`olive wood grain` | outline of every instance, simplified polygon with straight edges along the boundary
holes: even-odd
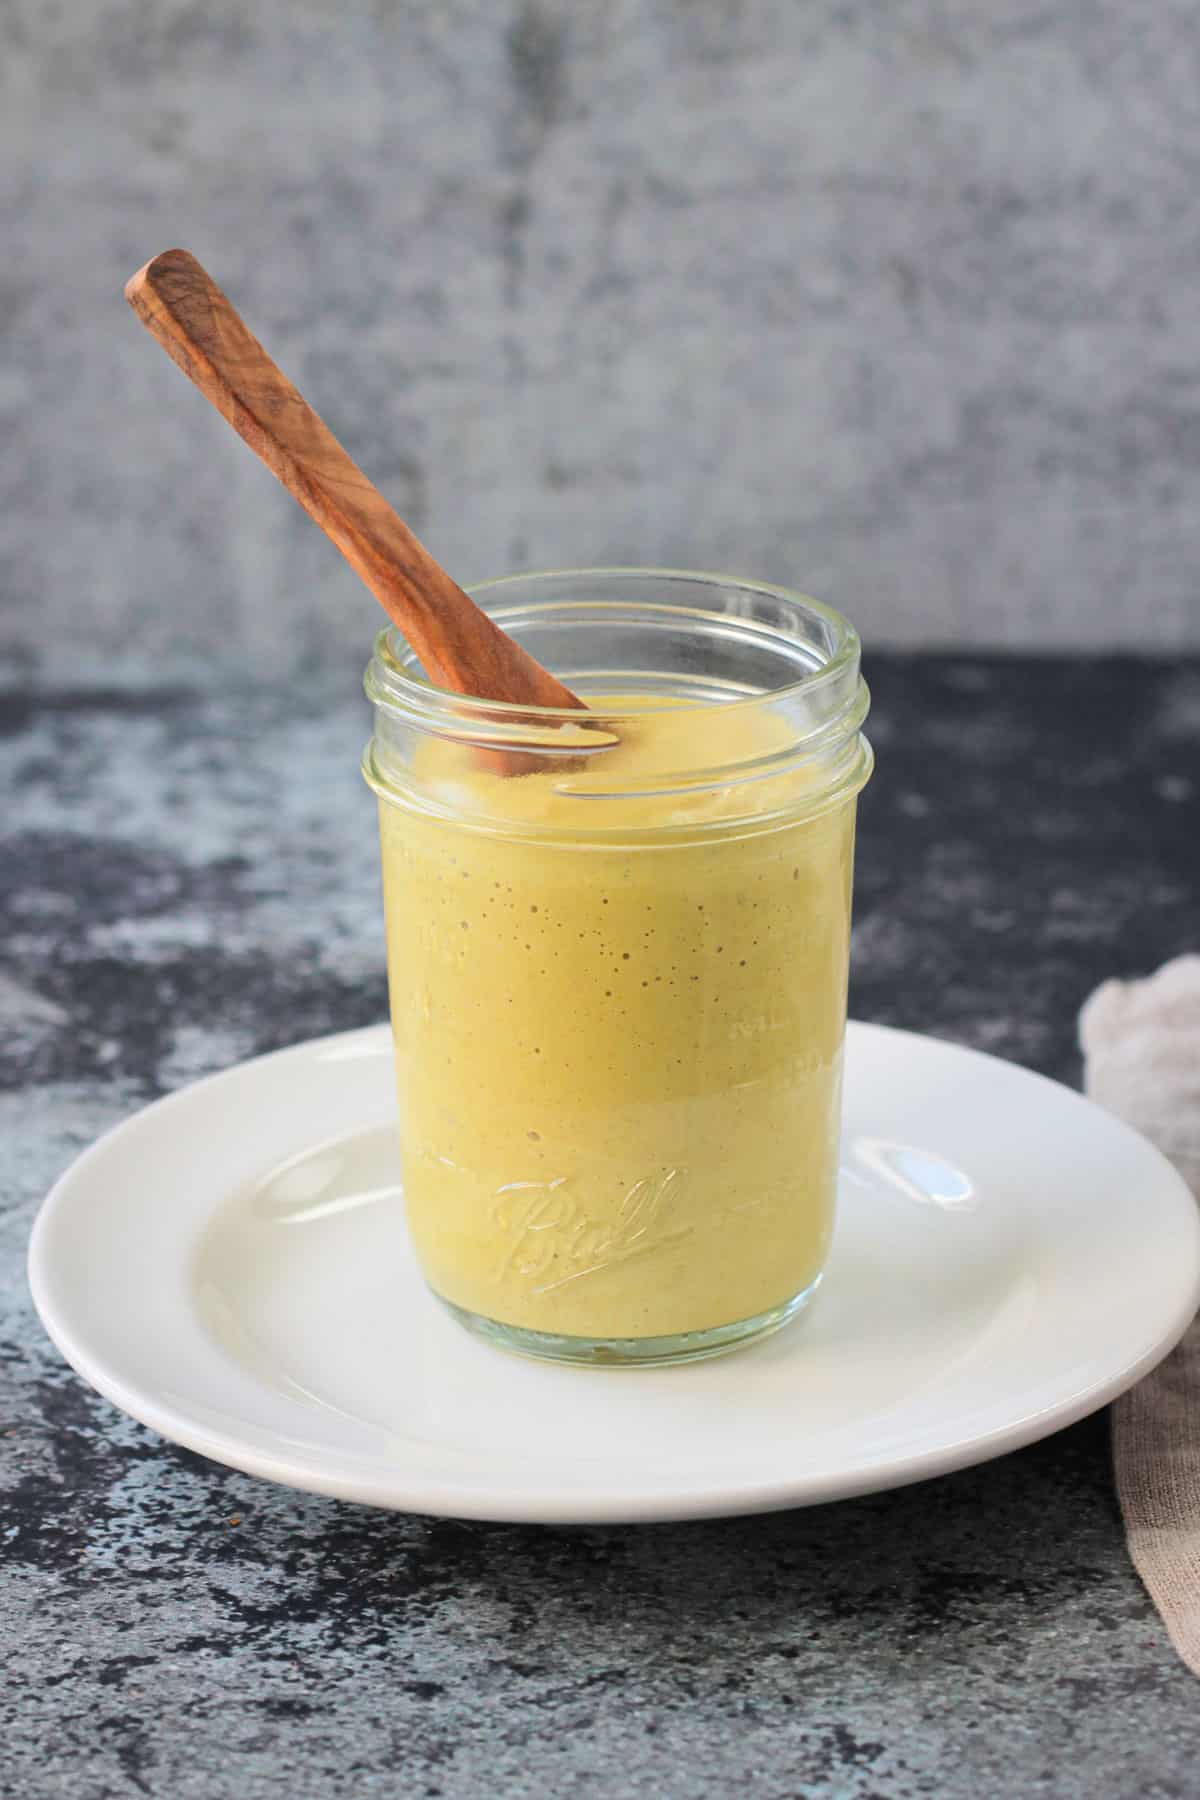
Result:
[[[173,359],[332,540],[410,642],[432,682],[463,694],[512,703],[580,709],[583,703],[492,622],[425,549],[251,333],[228,299],[189,252],[175,248],[155,257],[128,282],[125,293],[138,316]]]

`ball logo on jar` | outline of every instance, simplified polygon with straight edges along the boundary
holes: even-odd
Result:
[[[544,1294],[607,1269],[618,1262],[655,1251],[686,1237],[692,1227],[671,1222],[671,1203],[679,1194],[683,1171],[671,1168],[635,1182],[625,1194],[612,1221],[594,1221],[570,1191],[570,1178],[562,1176],[546,1182],[513,1182],[499,1189],[492,1217],[507,1241],[498,1272],[501,1277],[515,1275],[527,1280],[535,1293]]]

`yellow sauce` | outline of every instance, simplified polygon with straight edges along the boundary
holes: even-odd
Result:
[[[577,778],[543,771],[514,780],[483,768],[469,750],[429,741],[420,784],[452,817],[384,800],[380,806],[393,1025],[397,1051],[404,1183],[410,1231],[427,1280],[438,1294],[465,1310],[521,1328],[588,1338],[658,1337],[741,1321],[783,1305],[819,1275],[831,1235],[836,1174],[855,800],[804,819],[804,774],[673,795],[594,797],[634,775],[741,762],[779,747],[782,726],[759,708],[721,707],[647,713]],[[627,714],[639,703],[615,696],[592,707]]]

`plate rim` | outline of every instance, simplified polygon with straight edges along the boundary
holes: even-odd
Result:
[[[689,1486],[686,1480],[661,1490],[581,1490],[540,1482],[531,1490],[508,1493],[402,1468],[365,1478],[335,1464],[335,1456],[292,1459],[206,1425],[146,1393],[92,1351],[55,1300],[53,1261],[47,1248],[61,1213],[113,1139],[192,1102],[199,1092],[285,1059],[317,1059],[350,1046],[383,1043],[391,1034],[386,1022],[313,1037],[240,1061],[162,1096],[107,1127],[62,1170],[38,1208],[28,1241],[27,1278],[37,1316],[53,1345],[82,1380],[117,1408],[167,1440],[234,1471],[327,1497],[420,1515],[509,1523],[568,1525],[634,1524],[739,1516],[821,1504],[909,1486],[1010,1454],[1078,1422],[1124,1394],[1172,1352],[1200,1308],[1200,1207],[1179,1171],[1149,1138],[1075,1089],[1039,1072],[940,1035],[851,1019],[846,1035],[929,1044],[988,1068],[1013,1072],[1100,1116],[1153,1162],[1192,1228],[1191,1282],[1153,1341],[1141,1354],[1062,1400],[1011,1422],[853,1469],[805,1472],[802,1468],[773,1479]],[[576,1370],[584,1380],[613,1380],[612,1371]]]

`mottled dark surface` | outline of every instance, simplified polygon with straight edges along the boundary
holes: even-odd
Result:
[[[21,1260],[34,1209],[51,1180],[94,1134],[155,1095],[248,1053],[381,1016],[384,990],[372,807],[354,766],[367,721],[351,670],[299,704],[295,693],[0,695],[0,773],[6,804],[0,953],[0,1201],[3,1368],[0,1623],[8,1653],[0,1718],[0,1791],[16,1800],[369,1795],[726,1795],[745,1786],[761,1796],[1187,1795],[1196,1792],[1197,1686],[1177,1662],[1124,1554],[1102,1416],[1002,1462],[891,1495],[778,1516],[683,1526],[572,1531],[462,1525],[377,1513],[269,1487],[167,1445],[83,1389],[44,1339],[28,1303]],[[1075,1081],[1074,1013],[1104,975],[1144,971],[1200,940],[1200,665],[872,658],[879,773],[862,806],[855,1014],[940,1033]]]

